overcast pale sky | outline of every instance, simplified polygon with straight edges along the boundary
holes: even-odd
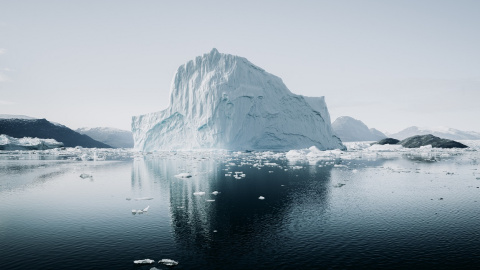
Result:
[[[47,119],[73,128],[105,126],[129,129],[131,116],[162,110],[168,106],[170,82],[178,66],[216,47],[220,52],[242,56],[271,73],[280,77],[293,93],[310,96],[325,96],[332,120],[339,116],[348,115],[382,131],[395,132],[409,126],[446,126],[466,130],[480,131],[480,19],[480,1],[451,0],[353,1],[143,1],[50,1],[17,1],[0,0],[0,114],[20,114]]]

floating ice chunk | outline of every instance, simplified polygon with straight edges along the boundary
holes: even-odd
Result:
[[[359,170],[356,169],[352,170],[352,173],[357,173],[358,171]]]
[[[205,195],[205,192],[194,192],[193,195],[197,196],[201,196]]]
[[[260,200],[264,200],[266,198],[263,196],[259,196],[258,200],[259,199]]]
[[[338,167],[342,168],[343,167],[348,167],[346,165],[336,164],[335,163],[334,167]]]
[[[376,152],[395,152],[403,149],[403,146],[401,145],[383,145],[375,144],[366,149],[366,150]]]
[[[221,192],[215,191],[210,194],[217,195]]]
[[[338,185],[334,185],[334,187],[339,188],[345,186],[345,184],[341,183],[336,184]]]
[[[205,201],[210,202],[215,202],[215,200],[213,199],[208,199]]]
[[[269,173],[273,173],[273,171],[269,171]]]
[[[149,206],[148,206],[141,211],[146,212],[149,210]]]
[[[155,262],[154,260],[148,259],[145,259],[141,260],[136,260],[135,259],[134,264],[151,264]]]
[[[141,197],[139,198],[135,198],[136,201],[141,200],[152,200],[155,198],[149,197]]]
[[[132,210],[132,214],[135,215],[137,212],[137,210]]]
[[[180,178],[190,178],[193,176],[189,173],[181,173],[177,175],[175,175],[175,177]]]
[[[93,176],[85,173],[83,173],[79,176],[83,179],[88,178],[93,178]]]
[[[164,265],[171,266],[175,266],[179,264],[178,262],[170,259],[163,259],[159,261],[159,263],[163,263]]]

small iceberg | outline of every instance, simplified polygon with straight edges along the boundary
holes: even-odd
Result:
[[[215,191],[210,194],[217,195],[221,192]]]
[[[155,262],[154,260],[148,259],[145,259],[141,260],[136,260],[135,259],[134,264],[151,264]]]
[[[149,206],[148,206],[141,211],[146,212],[147,212],[149,208]]]
[[[88,178],[93,178],[93,176],[88,174],[83,173],[79,176],[83,179]]]
[[[141,197],[139,198],[135,198],[136,201],[141,200],[152,200],[155,198],[149,197]]]
[[[259,196],[258,200],[259,199],[260,200],[264,200],[266,198],[263,196]]]
[[[190,178],[193,176],[189,173],[181,173],[177,175],[175,175],[175,177],[180,178]]]
[[[178,262],[170,259],[163,259],[158,262],[161,263],[167,266],[175,266],[179,264]]]
[[[205,194],[205,192],[194,192],[193,195],[198,196],[206,195]]]

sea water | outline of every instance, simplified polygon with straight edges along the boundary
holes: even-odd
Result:
[[[454,269],[477,268],[480,262],[480,155],[478,151],[425,149],[418,151],[377,150],[372,152],[365,147],[353,145],[348,152],[296,153],[210,151],[142,153],[129,152],[103,153],[104,159],[94,159],[102,154],[91,150],[4,152],[0,154],[0,269],[133,269],[168,268],[157,261],[168,259],[178,262],[177,269],[336,269],[341,268],[362,269],[383,268],[390,269],[423,268]],[[134,260],[153,259],[155,263],[147,265],[135,265]],[[147,211],[133,212],[148,207]]]

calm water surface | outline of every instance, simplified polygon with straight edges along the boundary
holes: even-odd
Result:
[[[478,269],[480,261],[480,169],[476,157],[453,156],[435,161],[409,157],[321,161],[313,163],[290,162],[284,158],[258,159],[253,152],[231,155],[178,153],[159,157],[149,155],[121,161],[79,161],[40,159],[0,159],[0,269],[132,269],[169,268],[158,263],[144,266],[133,265],[134,260],[150,258],[157,261],[166,258],[178,261],[177,269],[398,269],[413,268],[462,269]],[[226,175],[230,172],[242,172],[247,175],[240,180]],[[150,205],[148,213],[132,215],[132,209],[142,209]],[[174,176],[182,172],[192,173],[192,178],[180,179]],[[92,178],[79,178],[82,173],[91,174]],[[153,200],[134,200],[151,196]],[[198,197],[193,192],[206,192]]]

